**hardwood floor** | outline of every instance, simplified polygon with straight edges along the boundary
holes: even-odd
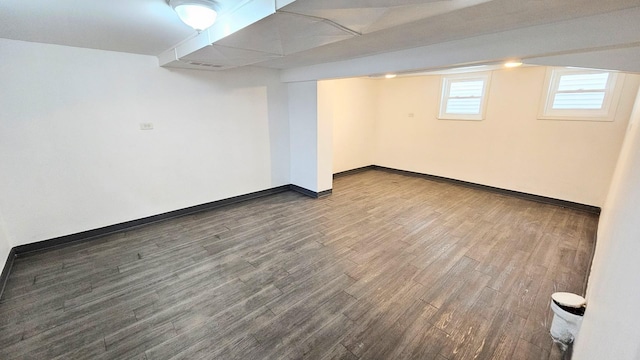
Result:
[[[192,216],[171,220],[90,242],[17,259],[0,305],[0,359],[341,359],[560,359],[560,355],[547,333],[552,317],[548,302],[553,291],[581,292],[589,266],[597,220],[595,215],[429,180],[373,170],[335,179],[333,195],[316,200],[288,192]]]

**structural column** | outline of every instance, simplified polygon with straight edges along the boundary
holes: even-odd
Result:
[[[290,138],[290,179],[292,184],[317,194],[322,194],[332,190],[332,127],[331,118],[321,121],[322,117],[318,117],[318,90],[317,81],[308,81],[304,82],[288,83]]]

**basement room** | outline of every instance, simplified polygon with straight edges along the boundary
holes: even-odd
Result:
[[[640,295],[632,279],[640,270],[640,128],[640,1],[553,0],[537,1],[495,0],[201,0],[63,1],[7,0],[0,2],[0,348],[0,359],[513,359],[636,360],[640,358]]]

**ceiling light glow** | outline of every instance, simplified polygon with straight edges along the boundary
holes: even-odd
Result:
[[[205,0],[170,0],[169,4],[174,10],[182,21],[186,24],[198,31],[205,30],[213,25],[217,17],[216,2]]]
[[[394,74],[386,74],[385,77],[387,79],[391,79],[396,77],[398,75]]]
[[[509,61],[504,64],[505,67],[509,68],[513,68],[518,67],[522,65],[523,65],[523,63],[519,61]]]

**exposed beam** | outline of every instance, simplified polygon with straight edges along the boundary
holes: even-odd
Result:
[[[558,63],[552,61],[572,61],[570,57],[556,58],[560,53],[577,55],[594,53],[601,50],[605,54],[598,54],[598,58],[606,58],[606,51],[615,53],[626,49],[624,53],[637,53],[636,47],[640,40],[640,7],[559,22],[490,34],[415,48],[367,56],[353,59],[283,70],[281,79],[285,82],[292,82],[382,74],[390,72],[405,72],[421,70],[439,69],[454,65],[468,65],[494,63],[510,58],[535,59],[536,63],[542,63],[545,58],[551,59],[549,65],[571,65]],[[640,65],[633,56],[613,60],[607,68],[636,72],[640,72]]]

